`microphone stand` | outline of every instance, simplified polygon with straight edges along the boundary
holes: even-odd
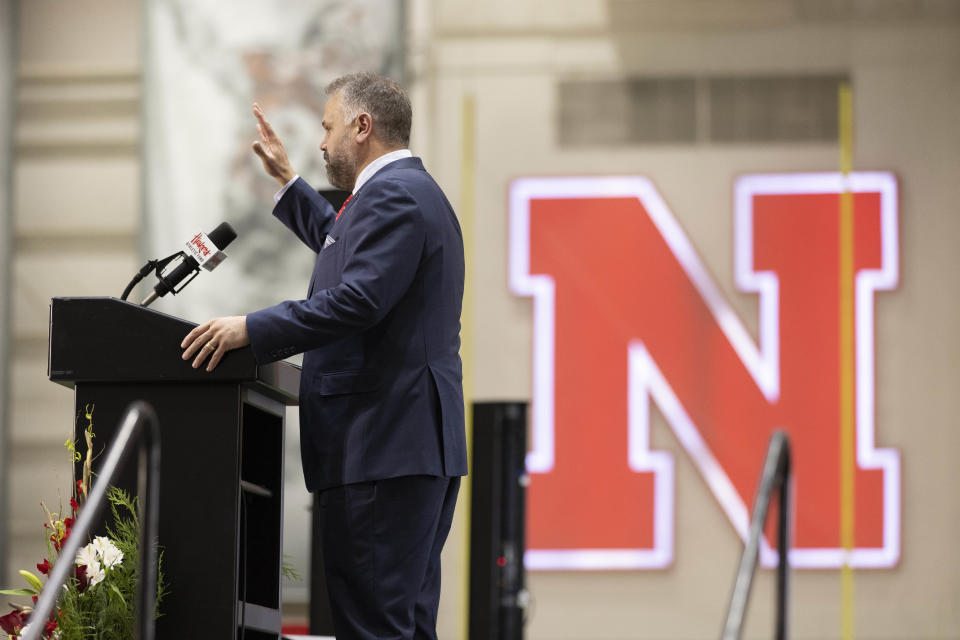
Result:
[[[159,260],[149,260],[138,272],[127,285],[120,299],[126,301],[133,288],[145,277],[154,271],[157,277],[165,288],[175,294],[182,290],[197,275],[199,270],[194,273],[178,290],[164,278],[163,272],[170,263],[175,259],[179,257],[183,258],[186,255],[181,251]],[[154,301],[159,296],[155,289],[140,305],[146,307]]]

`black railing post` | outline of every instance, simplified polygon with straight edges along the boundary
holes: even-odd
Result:
[[[742,554],[722,635],[723,640],[736,640],[740,638],[755,571],[761,538],[774,488],[779,488],[778,546],[779,563],[777,572],[776,619],[775,633],[777,640],[785,640],[788,604],[790,484],[791,465],[789,441],[785,431],[776,431],[771,438],[760,481],[750,524],[749,536]]]
[[[776,639],[784,640],[787,636],[789,590],[788,577],[789,562],[788,553],[790,546],[790,496],[792,488],[792,474],[790,450],[788,441],[784,435],[784,445],[781,457],[782,461],[779,473],[778,549],[779,559],[777,570]]]
[[[155,634],[154,619],[155,615],[158,581],[158,573],[159,501],[161,457],[159,422],[153,409],[148,403],[138,402],[131,406],[128,414],[137,412],[138,423],[145,425],[141,433],[145,436],[141,441],[138,464],[138,490],[140,497],[140,559],[139,579],[137,584],[138,624],[135,630],[135,640],[154,640]]]
[[[129,457],[132,445],[140,443],[139,473],[140,509],[140,564],[137,602],[138,606],[135,636],[136,640],[153,640],[155,627],[153,623],[157,588],[156,548],[154,544],[158,536],[160,452],[159,426],[155,412],[147,403],[138,401],[130,405],[111,444],[99,474],[73,527],[59,554],[58,559],[31,615],[31,621],[46,621],[53,610],[58,596],[75,565],[74,560],[80,548],[103,509],[108,488]],[[44,628],[44,624],[31,624],[20,640],[37,640]]]

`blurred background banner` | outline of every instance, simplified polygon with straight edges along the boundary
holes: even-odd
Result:
[[[163,257],[183,248],[182,244],[199,230],[208,233],[222,221],[229,221],[239,235],[227,252],[231,259],[212,276],[203,273],[190,287],[188,295],[160,300],[156,307],[196,322],[217,315],[240,314],[290,298],[304,297],[313,255],[275,222],[270,213],[278,183],[266,177],[250,146],[257,136],[250,105],[259,101],[286,146],[294,168],[316,188],[327,188],[321,151],[324,87],[338,76],[350,71],[372,70],[399,78],[402,74],[400,1],[364,0],[355,1],[313,0],[298,2],[243,0],[226,4],[213,1],[152,0],[146,3],[146,57],[144,63],[144,173],[145,221],[142,239],[145,258]]]

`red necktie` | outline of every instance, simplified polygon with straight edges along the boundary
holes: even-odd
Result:
[[[352,198],[354,194],[351,193],[344,202],[341,206],[336,216],[335,220],[339,220],[340,215],[344,212],[344,210],[349,202]]]

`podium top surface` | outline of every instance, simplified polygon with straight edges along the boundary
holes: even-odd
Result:
[[[48,360],[48,373],[51,380],[72,387],[78,382],[179,383],[208,384],[230,382],[253,383],[256,388],[288,404],[296,404],[298,399],[300,368],[284,361],[258,366],[249,347],[228,352],[213,372],[192,368],[190,362],[182,360],[180,343],[189,331],[197,325],[179,318],[111,297],[60,297],[51,299]]]

